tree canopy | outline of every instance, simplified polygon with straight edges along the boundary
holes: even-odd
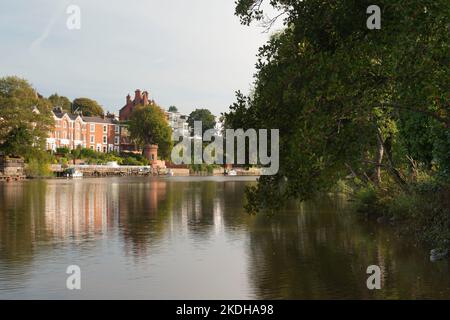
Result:
[[[428,2],[418,1],[383,0],[376,3],[382,8],[382,30],[369,30],[366,26],[368,1],[274,0],[267,4],[279,11],[286,29],[272,36],[270,41],[260,48],[253,93],[248,97],[238,92],[236,101],[225,115],[225,126],[233,128],[268,128],[280,129],[280,170],[278,176],[262,177],[258,187],[249,192],[251,211],[265,205],[275,206],[288,198],[307,199],[317,192],[328,190],[339,180],[351,174],[370,184],[379,185],[383,175],[392,180],[401,188],[408,189],[408,183],[418,177],[415,173],[419,167],[429,174],[449,177],[450,171],[450,109],[448,97],[448,86],[450,58],[448,54],[448,2],[443,0]],[[245,25],[264,18],[264,0],[238,0],[235,11]]]
[[[104,115],[104,111],[97,101],[87,98],[78,98],[73,101],[73,112],[80,111],[82,112],[84,116],[102,116]]]
[[[69,113],[73,111],[71,109],[72,107],[72,103],[68,98],[64,96],[59,96],[56,92],[48,97],[48,99],[54,108],[59,107],[64,111]]]
[[[175,106],[171,106],[168,108],[168,112],[178,113],[176,112],[178,112],[178,108]]]
[[[202,123],[202,134],[206,131],[210,129],[214,129],[214,128],[216,124],[215,116],[207,109],[195,109],[195,110],[191,112],[188,118],[188,123],[190,128],[193,130],[195,121],[201,121]]]
[[[52,128],[54,123],[51,111],[52,107],[49,101],[39,97],[37,93],[27,81],[23,79],[13,76],[0,78],[0,150],[7,154],[28,157],[35,152],[45,150],[45,144],[48,133]]]
[[[133,140],[135,140],[140,147],[155,144],[159,146],[159,154],[163,159],[167,159],[170,155],[173,146],[172,137],[172,131],[167,122],[164,111],[156,103],[151,103],[150,105],[142,106],[144,105],[137,106],[133,111],[130,117],[129,124],[129,129]]]

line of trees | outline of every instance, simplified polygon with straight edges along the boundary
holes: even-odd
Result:
[[[46,98],[40,95],[31,85],[27,80],[14,76],[0,78],[0,151],[5,153],[24,157],[27,159],[31,158],[42,157],[45,150],[45,143],[49,131],[54,127],[54,122],[52,114],[52,110],[57,107],[66,112],[73,112],[78,111],[87,116],[104,116],[104,109],[94,100],[86,98],[78,98],[71,102],[66,96],[60,96],[56,93]]]
[[[67,113],[81,112],[85,116],[102,116],[106,113],[97,101],[87,98],[78,98],[72,101],[68,98],[55,93],[46,98],[37,93],[28,81],[14,76],[0,78],[0,151],[9,154],[25,157],[27,161],[31,159],[36,159],[40,162],[46,162],[45,141],[54,125],[52,110],[58,108]],[[147,106],[136,106],[128,124],[131,136],[135,143],[142,148],[146,145],[153,144],[159,145],[159,155],[164,159],[168,160],[173,146],[171,129],[167,122],[163,109],[154,102]],[[203,121],[203,130],[214,128],[215,118],[208,109],[196,109],[189,115],[189,123],[193,125],[194,121]],[[170,106],[170,112],[178,112],[175,106]]]

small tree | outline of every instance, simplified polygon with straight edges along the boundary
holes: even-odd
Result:
[[[139,106],[135,108],[130,117],[129,124],[129,128],[132,139],[135,140],[140,147],[144,147],[147,145],[158,145],[161,158],[167,159],[170,155],[173,143],[172,142],[172,132],[167,122],[164,111],[157,105],[155,103],[145,106]]]

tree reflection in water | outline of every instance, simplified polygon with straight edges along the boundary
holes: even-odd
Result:
[[[350,212],[347,200],[339,196],[326,196],[311,202],[300,204],[293,203],[273,217],[263,215],[249,216],[243,211],[245,186],[254,181],[232,181],[226,178],[173,178],[167,179],[133,178],[32,181],[0,185],[0,295],[9,293],[11,297],[67,297],[54,273],[75,259],[84,265],[85,275],[94,281],[96,285],[83,291],[81,297],[102,298],[104,294],[116,298],[284,298],[294,299],[353,298],[360,299],[383,298],[450,298],[450,275],[447,261],[431,264],[424,249],[414,247],[411,241],[398,236],[388,227],[360,221]],[[380,266],[383,272],[383,290],[369,291],[366,286],[366,267],[374,264]],[[122,290],[112,290],[111,277]],[[42,283],[49,289],[42,294]]]

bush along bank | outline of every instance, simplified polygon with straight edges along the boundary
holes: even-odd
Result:
[[[354,207],[357,212],[361,214],[365,214],[368,218],[376,219],[378,223],[389,223],[395,226],[399,232],[410,234],[419,242],[423,243],[433,249],[430,252],[430,260],[435,261],[443,259],[449,256],[450,242],[450,183],[442,179],[432,179],[428,179],[410,184],[407,191],[392,186],[380,188],[371,185],[355,189],[352,197],[354,201]]]

